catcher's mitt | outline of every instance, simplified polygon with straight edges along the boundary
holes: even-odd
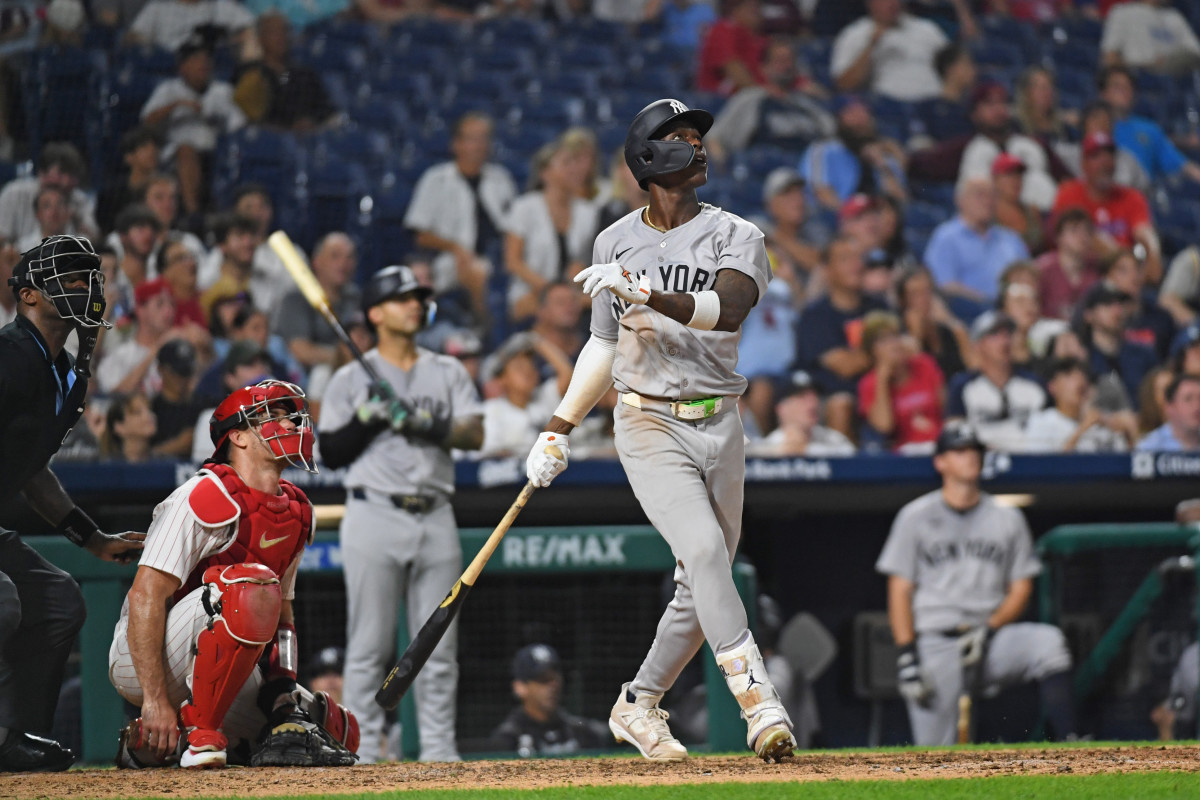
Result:
[[[277,709],[272,715],[259,738],[258,746],[251,758],[251,766],[313,766],[332,767],[353,765],[359,757],[336,741],[300,708],[288,705]]]

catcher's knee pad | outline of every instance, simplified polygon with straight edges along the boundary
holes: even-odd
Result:
[[[208,587],[203,601],[212,619],[196,641],[196,655],[193,667],[191,701],[182,709],[183,721],[187,727],[214,730],[219,728],[229,707],[252,672],[264,648],[273,638],[282,605],[282,596],[278,579],[270,569],[260,564],[236,564],[206,569],[204,580]]]
[[[347,708],[335,702],[326,691],[314,692],[307,709],[314,722],[324,729],[330,736],[352,753],[357,753],[360,740],[359,726],[355,715]]]

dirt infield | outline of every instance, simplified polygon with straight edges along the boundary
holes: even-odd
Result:
[[[801,781],[974,777],[1016,774],[1083,774],[1148,771],[1200,772],[1200,745],[1196,746],[1120,746],[1089,748],[860,753],[804,755],[780,765],[767,765],[751,757],[697,757],[681,763],[655,763],[640,759],[604,758],[568,760],[481,761],[452,764],[407,763],[335,769],[229,769],[213,772],[82,770],[50,775],[17,775],[0,778],[0,797],[21,800],[67,797],[104,798],[169,797],[176,798],[208,797],[299,796],[315,793],[368,793],[400,789],[509,788],[539,788],[569,785],[639,785],[722,782]]]

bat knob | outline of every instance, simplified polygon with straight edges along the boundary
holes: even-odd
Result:
[[[556,445],[551,444],[546,446],[543,453],[559,460],[563,460],[564,455],[561,449]]]

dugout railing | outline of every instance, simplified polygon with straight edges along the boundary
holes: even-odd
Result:
[[[675,568],[674,558],[665,542],[651,526],[576,526],[511,528],[489,564],[462,613],[465,624],[476,611],[482,613],[504,598],[486,597],[489,577],[497,579],[546,576],[575,577],[582,583],[587,576],[658,573],[665,577]],[[80,584],[89,613],[79,638],[82,726],[82,763],[110,763],[115,751],[116,733],[125,722],[125,705],[108,680],[108,654],[124,597],[136,571],[136,565],[119,565],[102,562],[63,539],[32,537],[26,540],[48,560],[70,573]],[[736,705],[710,656],[704,659],[709,723],[707,748],[712,751],[737,751],[745,748],[744,727]],[[306,577],[334,575],[342,570],[337,530],[321,530],[304,555],[297,587],[296,607],[302,647],[306,637],[304,583]],[[734,567],[735,581],[753,626],[757,577],[751,565],[739,562]],[[417,746],[415,711],[411,694],[401,703],[402,752],[407,759],[415,757]],[[460,531],[465,562],[472,558],[492,530],[470,528]],[[485,655],[488,666],[506,681],[512,652],[498,652]],[[639,661],[650,641],[631,637],[619,645]],[[631,675],[607,675],[606,695]],[[407,629],[401,614],[397,646],[401,651],[407,642]],[[652,618],[640,621],[652,632],[662,605]],[[464,660],[460,637],[460,664]],[[604,608],[590,610],[604,615]]]
[[[1064,525],[1052,529],[1038,541],[1037,549],[1046,567],[1037,589],[1039,619],[1063,627],[1074,655],[1074,693],[1078,705],[1092,714],[1091,729],[1104,738],[1106,726],[1142,724],[1148,728],[1148,710],[1165,698],[1170,675],[1184,646],[1197,638],[1200,612],[1200,526],[1164,523]]]

